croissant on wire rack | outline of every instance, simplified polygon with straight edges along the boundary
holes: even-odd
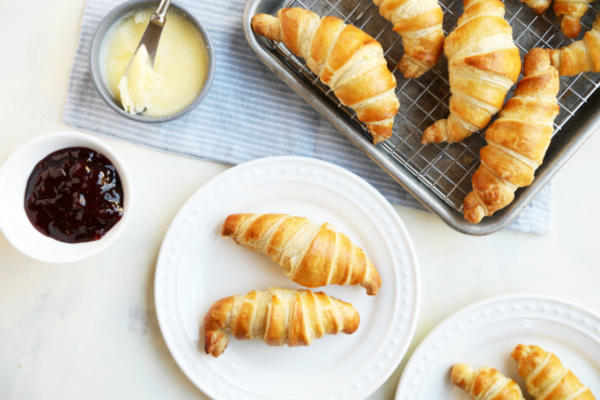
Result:
[[[536,12],[540,14],[544,13],[549,7],[551,2],[551,0],[520,0],[520,1],[525,3],[526,4]]]
[[[406,78],[418,78],[434,66],[437,62],[441,54],[444,38],[442,27],[443,17],[443,12],[437,0],[372,0],[378,7],[381,15],[386,19],[392,22],[394,31],[401,35],[404,49],[404,54],[398,65]]]
[[[472,177],[473,190],[466,196],[463,206],[464,219],[472,223],[479,223],[484,216],[490,216],[496,211],[510,204],[514,198],[514,193],[517,188],[531,185],[535,171],[542,163],[553,132],[553,122],[559,111],[557,96],[559,88],[559,79],[557,70],[551,66],[548,52],[542,49],[534,49],[526,56],[523,79],[518,84],[513,97],[506,103],[498,118],[487,129],[485,135],[487,145],[480,150],[481,164]]]
[[[568,38],[576,38],[579,34],[581,30],[581,25],[580,20],[588,10],[590,3],[594,0],[555,0],[553,8],[556,16],[560,18],[561,22],[561,30]]]
[[[464,0],[464,14],[459,18],[457,28],[447,36],[444,43],[444,51],[448,60],[449,76],[451,95],[449,104],[450,114],[448,118],[439,120],[425,130],[422,140],[423,143],[437,142],[455,142],[460,141],[486,126],[502,106],[507,93],[519,76],[521,68],[520,54],[512,39],[512,28],[504,18],[505,8],[501,0]]]
[[[589,71],[600,72],[600,13],[596,18],[590,31],[586,32],[582,40],[576,41],[560,49],[553,49],[549,50],[552,64],[557,68],[561,76],[570,76]]]
[[[238,339],[262,338],[268,345],[279,346],[285,344],[289,346],[308,346],[315,338],[319,338],[326,334],[335,334],[342,332],[349,334],[355,332],[359,325],[360,317],[356,309],[350,304],[329,296],[321,292],[315,293],[308,290],[296,290],[272,288],[267,290],[254,290],[243,296],[232,296],[224,298],[214,303],[204,318],[205,334],[205,352],[216,357],[223,353],[229,342],[228,333],[232,334]]]
[[[275,17],[265,14],[255,15],[252,20],[252,27],[255,32],[272,40],[283,42],[289,50],[306,61],[308,68],[317,75],[324,84],[331,88],[341,103],[353,109],[356,113],[359,120],[366,124],[373,137],[374,144],[391,137],[394,117],[399,110],[399,101],[395,93],[396,81],[393,75],[388,69],[381,45],[373,38],[355,26],[345,24],[341,19],[331,16],[322,17],[311,11],[300,8],[285,8],[278,11]]]
[[[471,367],[465,364],[455,364],[451,371],[451,378],[452,382],[468,394],[472,400],[486,400],[490,399],[497,400],[524,400],[520,387],[512,380],[506,377],[494,368],[485,367],[476,371]]]
[[[312,288],[329,284],[348,285],[359,284],[366,288],[368,295],[376,295],[381,285],[381,279],[377,271],[362,249],[353,244],[347,236],[337,231],[329,224],[319,224],[302,217],[295,217],[283,214],[234,214],[227,217],[222,230],[222,235],[231,237],[238,243],[268,256],[282,267],[289,278],[300,285]]]
[[[544,350],[537,346],[530,346],[519,344],[514,350],[511,355],[514,360],[518,362],[518,369],[519,375],[525,380],[527,392],[536,400],[595,400],[594,396],[589,388],[585,387],[573,373],[565,368],[557,356]]]

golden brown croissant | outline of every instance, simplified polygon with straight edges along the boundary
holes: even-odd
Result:
[[[460,141],[486,126],[502,106],[507,93],[519,76],[521,68],[520,54],[512,39],[512,28],[504,18],[505,8],[501,0],[463,0],[465,11],[459,19],[456,29],[448,35],[444,43],[444,51],[448,60],[449,76],[451,95],[449,104],[450,114],[448,118],[439,120],[425,130],[422,140],[423,143],[437,142],[455,142]]]
[[[339,18],[328,16],[322,18],[314,12],[300,8],[285,8],[278,11],[276,17],[264,14],[255,15],[252,20],[252,28],[258,34],[275,41],[282,41],[289,50],[306,61],[308,68],[318,76],[324,84],[331,88],[341,103],[353,109],[356,113],[359,120],[366,124],[373,137],[374,144],[391,137],[394,117],[399,110],[399,100],[395,94],[396,80],[388,69],[381,45],[373,38],[355,26],[346,24]]]
[[[463,206],[464,219],[472,223],[479,223],[484,216],[490,216],[496,211],[510,204],[514,198],[516,188],[531,185],[535,171],[542,163],[553,132],[553,122],[559,111],[556,97],[559,89],[559,79],[557,70],[551,66],[548,53],[541,49],[534,49],[526,56],[523,79],[518,84],[513,97],[506,103],[498,118],[487,128],[485,136],[487,145],[480,150],[481,164],[472,177],[473,191],[466,196]]]
[[[511,355],[514,360],[518,362],[518,367],[519,375],[525,380],[527,392],[536,400],[596,400],[590,389],[585,387],[572,372],[566,369],[556,355],[545,351],[537,346],[530,346],[519,344],[514,350]]]
[[[272,288],[267,290],[254,290],[243,296],[232,296],[224,298],[214,303],[204,318],[205,334],[205,352],[217,357],[223,352],[229,343],[228,333],[232,334],[238,339],[262,338],[268,345],[308,346],[314,338],[319,338],[326,334],[335,334],[341,332],[349,334],[355,332],[359,325],[360,317],[355,308],[350,304],[329,296],[321,292],[315,293],[308,290],[297,290]]]
[[[231,237],[238,243],[268,256],[282,267],[288,277],[298,284],[312,288],[329,284],[348,285],[359,284],[366,288],[368,295],[376,295],[381,285],[381,278],[372,263],[361,249],[353,244],[347,236],[334,230],[332,226],[326,223],[321,225],[302,217],[294,217],[283,214],[234,214],[228,216],[223,226],[222,235]]]
[[[594,0],[555,0],[553,8],[555,15],[561,19],[561,30],[568,38],[576,38],[579,34],[581,30],[581,25],[580,20],[587,11],[589,7],[589,4]]]
[[[548,8],[550,6],[551,0],[520,0],[520,1],[525,3],[526,4],[536,12],[540,14],[544,13]]]
[[[386,19],[392,22],[394,31],[401,35],[404,49],[404,54],[398,65],[406,78],[418,78],[434,66],[440,57],[444,39],[442,27],[443,17],[443,12],[437,0],[372,0],[378,7],[381,15]]]
[[[512,380],[506,377],[494,368],[484,367],[476,371],[468,365],[464,364],[455,364],[451,371],[451,378],[452,382],[468,394],[474,400],[524,400],[520,387]]]
[[[561,76],[570,76],[589,71],[600,72],[600,13],[596,18],[590,31],[586,32],[582,40],[576,41],[560,49],[547,50],[550,52],[552,64],[557,68]]]

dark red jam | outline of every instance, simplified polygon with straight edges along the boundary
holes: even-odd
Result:
[[[76,243],[98,240],[120,220],[123,213],[124,199],[122,185],[116,169],[105,156],[91,149],[83,147],[70,147],[53,152],[36,164],[28,180],[25,193],[25,210],[28,218],[38,231],[61,242]]]

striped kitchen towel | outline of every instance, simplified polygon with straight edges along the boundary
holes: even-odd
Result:
[[[159,149],[189,156],[234,164],[265,156],[280,155],[299,155],[319,158],[342,166],[363,177],[381,191],[391,202],[417,208],[423,207],[334,128],[263,65],[248,47],[242,30],[242,16],[245,5],[245,0],[181,0],[177,3],[195,16],[207,30],[214,46],[216,65],[213,85],[200,106],[182,118],[162,124],[143,124],[129,120],[117,114],[102,101],[92,82],[88,60],[92,38],[100,21],[121,0],[88,0],[84,12],[79,43],[72,68],[63,119],[66,124]],[[540,234],[546,233],[549,228],[550,188],[546,187],[520,214],[510,225],[511,229]]]

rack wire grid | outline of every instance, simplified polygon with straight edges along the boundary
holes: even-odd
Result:
[[[421,144],[422,131],[438,119],[448,117],[450,92],[447,70],[447,62],[443,56],[435,67],[418,79],[407,79],[395,68],[403,53],[401,37],[392,30],[392,24],[379,15],[377,8],[371,0],[285,0],[281,7],[300,7],[311,10],[319,14],[336,16],[362,29],[381,43],[386,59],[398,82],[396,93],[400,99],[401,107],[394,124],[392,137],[377,147],[410,172],[421,182],[455,210],[462,213],[463,199],[471,189],[471,175],[479,164],[479,150],[486,143],[481,134],[475,134],[460,143]],[[506,1],[506,18],[513,28],[513,36],[523,58],[530,49],[537,47],[556,48],[568,45],[571,41],[560,32],[558,21],[550,9],[543,15],[539,15],[522,3],[515,0]],[[600,74],[586,73],[573,77],[562,77],[560,90],[558,95],[560,111],[554,123],[556,134],[587,100],[600,85]],[[298,74],[298,76],[316,86],[325,97],[343,111],[364,135],[370,138],[370,134],[351,109],[342,105],[328,87],[321,83],[318,77],[308,69],[303,61],[292,53],[281,43],[270,42],[271,50]],[[463,10],[462,0],[438,0],[444,12],[443,28],[446,35],[454,28]],[[588,31],[600,6],[592,6],[582,20],[583,30]],[[507,100],[512,94],[514,89],[507,96]]]

